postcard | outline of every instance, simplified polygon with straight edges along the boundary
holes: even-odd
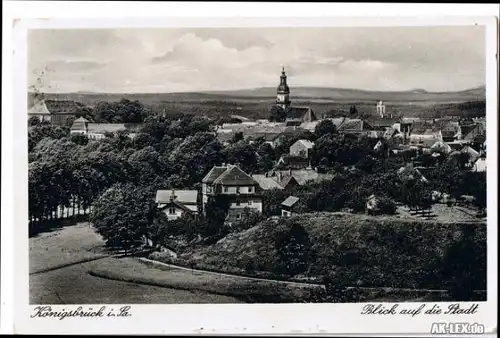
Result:
[[[313,19],[302,18],[50,19],[24,19],[15,23],[13,40],[14,106],[17,129],[15,146],[14,321],[15,333],[187,334],[485,334],[496,332],[497,285],[496,276],[497,227],[496,194],[498,123],[497,73],[498,23],[494,17],[393,18],[325,17]]]

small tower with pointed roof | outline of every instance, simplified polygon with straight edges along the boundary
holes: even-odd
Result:
[[[282,68],[282,72],[280,78],[280,83],[277,89],[277,96],[276,105],[281,108],[285,110],[289,107],[291,102],[290,99],[290,90],[287,84],[287,77],[286,75],[284,65]]]

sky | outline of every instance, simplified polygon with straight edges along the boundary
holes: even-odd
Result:
[[[287,71],[289,88],[306,86],[389,91],[423,89],[429,91],[456,91],[485,85],[485,28],[480,26],[425,26],[421,27],[391,27],[245,28],[182,28],[84,29],[32,30],[28,32],[28,82],[40,91],[65,93],[83,91],[110,93],[146,93],[189,92],[215,90],[227,90],[278,86],[282,65]]]

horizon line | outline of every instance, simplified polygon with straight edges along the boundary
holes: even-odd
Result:
[[[160,92],[161,91],[141,92],[114,92],[79,90],[81,91],[53,92],[38,92],[41,94],[112,94],[116,95],[123,94],[121,95],[142,94],[219,94],[224,95],[224,92],[229,92],[248,91],[262,89],[274,88],[274,86],[264,86],[260,87],[251,87],[235,89],[221,89],[209,90],[202,89],[198,90],[184,91]],[[309,86],[296,86],[293,88],[302,89],[308,88],[313,89],[345,90],[350,91],[369,92],[392,93],[407,93],[420,91],[431,94],[455,93],[480,89],[486,89],[486,84],[470,87],[459,90],[437,91],[431,91],[421,88],[402,90],[375,90],[354,88],[340,87]],[[36,93],[33,91],[28,91],[28,93]]]

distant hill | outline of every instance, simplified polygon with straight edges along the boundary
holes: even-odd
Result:
[[[371,91],[354,89],[312,87],[291,87],[291,101],[344,102],[374,102],[379,100],[391,102],[407,103],[405,102],[452,103],[481,100],[485,100],[485,86],[462,91],[452,92],[430,92],[420,89],[405,91]],[[182,101],[188,102],[193,101],[267,101],[271,102],[275,99],[276,87],[263,87],[259,88],[227,91],[212,91],[169,93],[132,93],[128,94],[83,92],[54,94],[45,94],[46,99],[77,101],[89,106],[101,101],[118,101],[124,98],[132,100],[138,100],[145,104],[158,104],[163,102]]]
[[[407,91],[371,91],[355,89],[332,88],[316,87],[297,87],[291,88],[291,96],[300,99],[321,99],[338,100],[342,101],[347,100],[362,101],[367,100],[371,101],[375,100],[392,101],[463,101],[480,100],[485,99],[485,86],[469,89],[463,91],[449,92],[429,92],[422,89],[418,89]],[[262,87],[262,88],[228,91],[213,91],[203,92],[200,94],[207,94],[238,97],[273,98],[276,92],[276,87]]]

